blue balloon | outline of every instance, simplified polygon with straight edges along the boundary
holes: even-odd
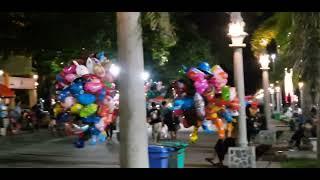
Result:
[[[90,140],[89,143],[91,145],[96,145],[97,143],[97,139],[96,135],[93,135]]]
[[[59,74],[56,75],[56,80],[59,82],[63,82],[64,80],[64,78]]]
[[[74,143],[75,147],[79,148],[83,148],[84,146],[84,140],[80,139],[79,139]]]
[[[97,136],[101,133],[100,132],[95,126],[93,126],[89,128],[90,134],[93,136]]]
[[[183,99],[182,98],[183,102],[182,109],[185,110],[189,110],[193,108],[194,108],[195,103],[194,105],[194,99],[190,97],[188,97]]]
[[[101,53],[98,53],[96,57],[101,61],[102,60],[106,58],[104,55],[104,52],[99,52]]]
[[[201,62],[198,67],[198,69],[206,73],[211,74],[212,74],[210,66],[207,62]]]
[[[225,110],[222,114],[222,117],[229,123],[233,121],[232,114],[229,110]]]
[[[83,94],[79,94],[77,97],[78,102],[83,105],[88,105],[94,103],[96,101],[96,97],[94,95],[85,93]]]
[[[74,83],[84,83],[84,81],[82,77],[78,77],[80,78],[76,78],[73,82]]]
[[[177,99],[174,101],[173,108],[174,110],[178,110],[183,108],[182,107],[184,103],[183,99]]]
[[[80,119],[85,123],[98,123],[100,121],[100,117],[98,116],[88,116],[90,117],[82,118]],[[89,129],[90,131],[90,128]]]
[[[59,114],[57,118],[57,121],[60,122],[67,122],[69,118],[69,114],[66,112],[62,112],[64,113]]]
[[[100,101],[103,101],[107,93],[106,88],[104,88],[99,92],[98,97],[99,102]]]
[[[68,97],[70,94],[70,90],[69,92],[68,88],[65,89],[59,92],[57,99],[60,101],[64,101],[66,97]]]
[[[83,94],[84,92],[83,88],[83,84],[79,82],[77,83],[72,83],[70,86],[70,91],[71,93],[77,95],[75,94],[79,95],[77,94]]]
[[[98,140],[101,144],[102,143],[106,141],[106,135],[102,133],[101,132],[98,136]]]

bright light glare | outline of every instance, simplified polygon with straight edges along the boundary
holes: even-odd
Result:
[[[2,70],[0,70],[0,75],[1,77],[4,73],[4,71]]]
[[[268,67],[270,62],[269,57],[269,55],[265,54],[264,55],[260,55],[259,62],[261,66],[262,67],[260,68],[265,70],[270,68]]]
[[[274,61],[276,57],[276,54],[271,54],[271,59]]]
[[[234,36],[239,36],[244,34],[244,24],[240,22],[235,22],[237,23],[230,23],[229,26],[229,35]]]
[[[145,81],[149,79],[150,75],[148,72],[143,72],[142,75],[142,79]]]
[[[298,85],[300,89],[304,86],[304,83],[303,82],[299,82]]]
[[[37,74],[34,74],[33,77],[33,79],[37,80],[39,77]]]
[[[110,73],[115,77],[117,77],[119,75],[120,71],[120,67],[116,66],[118,65],[112,64],[110,68]]]

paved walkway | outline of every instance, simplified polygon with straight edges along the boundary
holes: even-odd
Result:
[[[73,146],[74,137],[68,137],[58,138],[51,136],[46,130],[42,130],[36,133],[4,137],[0,137],[0,167],[30,167],[53,168],[81,168],[85,167],[106,168],[119,168],[119,142],[114,138],[111,144],[100,144],[93,146],[88,145],[82,149],[78,149]],[[194,144],[190,144],[186,151],[185,167],[188,168],[215,168],[204,159],[207,157],[211,157],[213,152],[213,147],[216,141],[216,135],[201,133],[199,135],[199,141]],[[256,166],[261,168],[269,167],[273,168],[281,167],[276,163],[272,163],[259,161]],[[178,135],[181,140],[188,141],[190,130],[184,128]]]

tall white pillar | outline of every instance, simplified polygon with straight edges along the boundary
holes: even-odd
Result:
[[[246,113],[245,108],[246,110],[245,95],[244,79],[243,64],[243,54],[242,49],[247,45],[243,43],[244,38],[248,35],[245,31],[244,33],[244,28],[245,24],[241,16],[241,12],[231,12],[230,15],[229,32],[228,34],[231,38],[232,42],[229,46],[233,48],[234,50],[233,58],[234,74],[234,78],[238,96],[240,103],[239,118],[238,122],[239,126],[239,136],[238,142],[240,147],[247,147],[248,145],[247,134],[246,117]]]
[[[271,119],[270,100],[269,85],[269,77],[268,70],[266,69],[262,69],[263,86],[264,92],[264,107],[266,122],[266,127],[269,131]]]
[[[234,51],[233,61],[234,65],[234,70],[235,82],[239,99],[240,103],[239,120],[239,145],[242,147],[246,147],[248,144],[247,137],[246,112],[245,93],[244,81],[243,66],[243,61],[242,48],[235,48]]]
[[[273,113],[275,109],[276,104],[275,100],[275,96],[274,91],[273,89],[270,93],[271,99],[272,108],[271,109],[271,113]]]
[[[119,75],[120,109],[120,128],[121,132],[120,139],[120,166],[123,168],[149,168],[148,155],[148,140],[146,120],[146,110],[144,88],[144,82],[141,77],[144,70],[144,65],[142,39],[142,34],[140,20],[140,12],[117,12],[117,30],[118,46],[119,60],[121,68],[121,71]]]
[[[279,113],[280,113],[281,109],[280,110],[281,102],[280,96],[281,90],[280,92],[280,87],[276,87],[276,92],[275,90],[276,94],[276,112]]]

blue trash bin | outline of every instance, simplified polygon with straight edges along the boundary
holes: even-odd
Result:
[[[169,164],[169,161],[170,153],[175,150],[174,149],[169,147],[154,145],[149,145],[148,149],[149,155],[149,167],[152,168],[168,168]]]

